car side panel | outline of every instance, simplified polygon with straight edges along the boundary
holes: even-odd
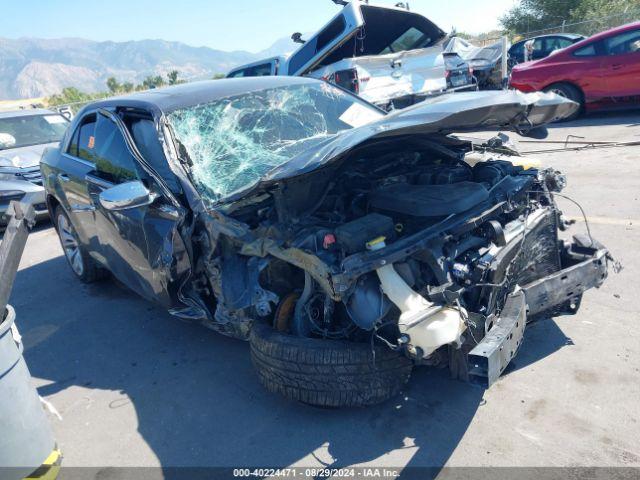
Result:
[[[599,102],[609,95],[602,63],[602,57],[598,56],[580,58],[564,52],[555,54],[541,62],[530,66],[524,63],[525,69],[517,69],[512,72],[511,86],[525,92],[536,91],[541,91],[556,83],[569,83],[578,87],[584,94],[586,106]]]
[[[84,177],[95,168],[91,164],[61,152],[59,148],[48,150],[43,157],[41,164],[41,168],[44,186],[48,195],[52,195],[65,211],[73,224],[81,241],[93,255],[98,242],[95,227],[95,216]]]

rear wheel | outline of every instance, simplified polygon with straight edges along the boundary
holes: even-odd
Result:
[[[58,206],[55,210],[55,224],[63,251],[70,266],[75,275],[82,281],[86,283],[91,283],[103,278],[107,275],[106,271],[98,266],[95,261],[91,258],[86,250],[81,244],[79,238],[75,229],[62,207]]]
[[[386,347],[364,343],[297,337],[278,332],[266,325],[254,324],[250,338],[252,360],[262,384],[270,391],[307,404],[323,407],[367,406],[383,402],[399,393],[410,377],[413,363],[403,355]]]
[[[565,83],[556,83],[558,84],[553,84],[546,88],[544,92],[550,92],[555,93],[561,96],[577,103],[580,105],[580,108],[570,116],[563,119],[565,121],[569,121],[578,118],[582,111],[584,107],[584,103],[583,96],[579,89],[571,84]]]

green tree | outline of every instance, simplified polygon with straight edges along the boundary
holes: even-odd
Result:
[[[122,89],[122,85],[113,77],[109,77],[106,82],[107,87],[112,94],[114,94],[119,93]]]
[[[572,19],[572,13],[579,7],[583,0],[522,0],[500,18],[500,22],[505,29],[514,33],[524,33],[561,25],[563,21]]]
[[[161,87],[165,85],[165,82],[162,76],[158,75],[156,76],[149,76],[144,79],[142,85],[144,89],[149,89]]]
[[[121,87],[122,91],[126,93],[129,93],[133,91],[135,87],[133,83],[129,82],[124,82]]]
[[[87,103],[91,101],[109,96],[110,94],[105,92],[92,94],[81,91],[74,87],[66,87],[58,94],[53,95],[47,98],[44,102],[49,106],[54,106],[69,105],[75,113]]]
[[[215,80],[225,78],[226,75],[225,74],[217,73],[218,74],[213,74],[215,75],[211,78]]]
[[[167,77],[169,85],[175,85],[182,82],[178,79],[179,73],[177,70],[171,70],[167,75]]]
[[[591,24],[585,23],[573,29],[578,33],[591,34],[610,27],[632,21],[634,17],[633,12],[637,13],[640,9],[640,0],[522,0],[499,19],[504,29],[513,33],[524,33],[552,28],[560,26],[565,22],[569,24],[593,20],[599,20]],[[612,15],[619,15],[619,18],[605,20]],[[624,15],[625,11],[629,14],[629,19]]]

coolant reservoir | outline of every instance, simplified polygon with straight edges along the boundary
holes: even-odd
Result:
[[[422,350],[424,358],[431,355],[436,349],[444,345],[458,341],[466,327],[461,312],[454,308],[435,305],[411,288],[394,269],[393,265],[384,265],[376,270],[383,291],[388,298],[400,309],[401,313],[398,323],[400,332],[409,336],[409,344]],[[374,251],[385,247],[384,236],[368,242],[367,248]]]
[[[441,346],[458,341],[466,327],[461,317],[460,312],[455,309],[447,307],[443,307],[442,309],[430,314],[425,318],[410,323],[403,321],[402,315],[399,321],[399,328],[400,332],[409,336],[410,342],[413,346],[421,348],[425,357],[431,354]]]

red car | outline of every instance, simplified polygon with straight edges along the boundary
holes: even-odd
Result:
[[[600,33],[554,53],[543,59],[516,65],[511,72],[510,86],[524,92],[543,91],[552,91],[580,103],[586,111],[601,108],[640,106],[640,22],[636,22]]]

